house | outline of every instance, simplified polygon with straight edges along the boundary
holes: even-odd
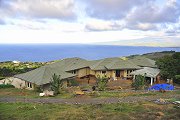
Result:
[[[125,78],[126,79],[130,77],[131,77],[130,72],[134,71],[135,70],[140,69],[140,67],[127,60],[124,60],[120,58],[116,57],[117,58],[107,58],[100,60],[96,61],[95,60],[91,66],[90,64],[90,68],[93,72],[94,70],[94,74],[97,78],[97,76],[103,76],[105,75],[113,80],[121,79]]]
[[[23,74],[15,75],[14,78],[15,81],[18,81],[19,85],[15,84],[16,85],[15,87],[25,88],[30,89],[30,90],[35,88],[35,86],[43,86],[43,89],[47,89],[51,88],[49,87],[53,74],[60,75],[61,79],[63,79],[64,86],[67,86],[68,82],[73,79],[78,80],[85,81],[84,78],[88,78],[88,83],[89,85],[89,80],[92,80],[90,76],[94,76],[96,78],[99,76],[106,76],[111,80],[121,80],[132,79],[132,78],[134,74],[129,74],[135,71],[141,69],[146,66],[151,67],[155,67],[154,62],[148,59],[140,58],[129,59],[129,60],[116,57],[112,58],[107,58],[99,60],[94,60],[90,61],[80,58],[75,57],[73,58],[68,58],[57,61],[51,64],[46,65],[36,69]]]
[[[130,73],[130,75],[133,75],[133,78],[134,80],[137,75],[141,75],[143,76],[145,75],[147,80],[149,81],[150,85],[152,85],[155,81],[156,83],[157,78],[158,80],[160,76],[159,72],[160,74],[160,71],[155,64],[155,61],[145,57],[139,56],[138,57],[134,57],[134,58],[128,60],[130,61],[137,65],[141,67],[143,69],[136,70]]]
[[[60,75],[60,77],[64,82],[65,84],[67,80],[72,78],[76,76],[76,75],[60,70],[62,69],[58,67],[44,66],[42,67],[41,67],[23,74],[15,75],[14,77],[19,79],[23,82],[20,83],[22,83],[21,87],[24,87],[30,90],[33,90],[36,86],[37,84],[37,86],[42,85],[43,87],[43,89],[49,89],[49,85],[50,85],[49,83],[51,82],[53,74]]]
[[[51,79],[53,75],[53,74],[60,75],[60,78],[63,80],[64,86],[67,86],[68,79],[69,80],[75,79],[78,76],[86,75],[88,73],[84,72],[86,69],[87,65],[85,64],[85,60],[80,58],[67,58],[69,59],[64,59],[60,61],[44,66],[41,67],[23,74],[16,75],[14,76],[17,80],[17,78],[22,81],[22,86],[20,87],[24,87],[30,90],[33,90],[37,84],[37,86],[39,86],[41,85],[44,90],[51,88],[49,87],[50,85]]]

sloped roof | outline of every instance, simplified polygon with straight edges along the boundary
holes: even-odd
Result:
[[[115,69],[120,69],[118,70],[125,69],[138,69],[142,68],[138,66],[127,60],[124,60],[120,59],[116,61],[114,61],[111,63],[105,66],[107,67],[105,68],[112,69],[110,70]]]
[[[94,70],[107,70],[106,65],[110,64],[112,62],[117,60],[119,58],[105,58],[105,59],[94,61],[96,62],[92,62],[94,63],[90,65],[90,68]]]
[[[155,65],[155,61],[145,57],[139,56],[138,57],[134,57],[134,58],[128,60],[135,64],[141,67],[158,67]]]
[[[160,70],[155,68],[145,67],[143,69],[137,70],[134,71],[129,74],[134,75],[143,75],[144,77],[145,73],[147,77],[154,77],[155,78],[160,72]]]
[[[13,76],[21,79],[22,79],[29,82],[34,83],[38,85],[46,84],[50,82],[53,74],[60,75],[61,80],[62,79],[71,78],[69,77],[73,77],[76,75],[60,70],[62,69],[58,67],[54,67],[45,66],[38,68],[34,70],[21,74]]]
[[[40,85],[48,83],[51,81],[52,76],[54,73],[61,76],[61,79],[64,79],[76,76],[77,75],[66,72],[67,71],[83,68],[88,66],[88,64],[86,64],[86,60],[79,58],[66,58],[68,59],[64,59],[54,63],[44,66],[41,67],[23,74],[22,74],[17,75],[13,76],[24,80],[27,81],[34,83],[38,85]]]
[[[88,61],[84,59],[76,57],[72,58],[70,58],[62,59],[62,60],[49,65],[49,66],[54,67],[59,67],[64,71],[69,71],[78,69],[86,67],[90,66],[89,65]]]
[[[96,70],[106,70],[110,69],[108,70],[119,69],[140,69],[140,67],[127,60],[123,60],[120,58],[117,57],[113,58],[106,58],[95,62],[91,65],[90,66],[91,69]]]

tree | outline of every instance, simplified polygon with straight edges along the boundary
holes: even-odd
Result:
[[[170,79],[173,78],[174,80],[176,75],[180,75],[180,61],[179,63],[180,59],[180,52],[177,52],[171,56],[165,56],[161,58],[156,61],[156,64],[161,71],[160,72],[160,73],[164,79],[168,79],[166,78]]]
[[[108,78],[105,76],[101,76],[103,77],[98,76],[97,79],[97,85],[99,90],[101,91],[105,90],[106,85],[108,81]]]
[[[179,84],[180,84],[180,75],[176,75],[175,78],[175,82]]]
[[[60,88],[61,90],[63,83],[61,78],[60,80],[60,75],[58,75],[54,74],[52,77],[50,84],[52,92],[53,90],[55,95],[56,95],[60,93],[59,90]]]
[[[135,89],[136,90],[144,89],[145,85],[145,76],[139,75],[138,74],[135,78],[134,83],[133,81],[132,85]]]

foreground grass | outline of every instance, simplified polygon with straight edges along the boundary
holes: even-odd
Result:
[[[148,120],[161,118],[164,119],[171,119],[175,120],[180,118],[180,109],[171,104],[165,105],[159,105],[152,103],[145,102],[143,103],[136,103],[132,104],[128,103],[114,104],[109,104],[87,105],[76,105],[54,104],[43,104],[21,103],[0,103],[0,119],[5,120],[36,120],[43,120],[50,119],[54,120],[58,119],[67,120],[89,120],[93,119],[104,120],[134,119],[144,119]]]
[[[122,98],[120,97],[136,96],[140,97],[147,96],[157,96],[161,97],[166,96],[173,94],[180,94],[180,91],[169,91],[164,93],[156,92],[145,92],[141,91],[143,92],[137,91],[135,92],[131,91],[127,92],[119,91],[101,91],[97,92],[97,91],[92,94],[87,94],[84,96],[88,97],[97,98],[95,97],[100,98],[117,97]],[[4,89],[0,89],[0,97],[10,97],[25,98],[23,97],[30,98],[40,98],[39,95],[39,93],[35,91],[28,90],[24,90],[15,88],[2,88]],[[73,98],[76,96],[72,93],[74,92],[61,91],[61,94],[58,95],[54,97],[49,97],[52,98],[61,98],[68,99]]]

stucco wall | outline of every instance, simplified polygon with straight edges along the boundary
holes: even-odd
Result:
[[[90,71],[91,76],[92,75],[95,75],[95,71],[90,69],[89,67]]]
[[[112,70],[111,73],[113,79],[117,78],[115,77],[116,73],[116,71],[114,70]]]
[[[9,78],[8,78],[1,80],[1,84],[5,83],[6,84],[11,84],[15,86],[17,88],[25,88],[26,86],[25,81],[22,80],[17,78],[11,77]]]
[[[77,71],[77,75],[78,77],[82,77],[90,74],[90,68],[83,68],[78,70]]]
[[[23,89],[24,88],[30,90],[34,90],[35,86],[33,83],[31,83],[32,87],[32,88],[27,87],[28,82],[25,81],[18,78],[10,77],[5,79],[4,79],[0,81],[0,84],[12,84],[12,85],[16,87],[14,88],[19,88]]]
[[[105,76],[111,78],[112,76],[112,71],[106,71],[106,73],[102,73],[102,71],[98,71],[100,70],[96,71],[95,70],[95,75],[96,77],[101,76],[99,77]]]

